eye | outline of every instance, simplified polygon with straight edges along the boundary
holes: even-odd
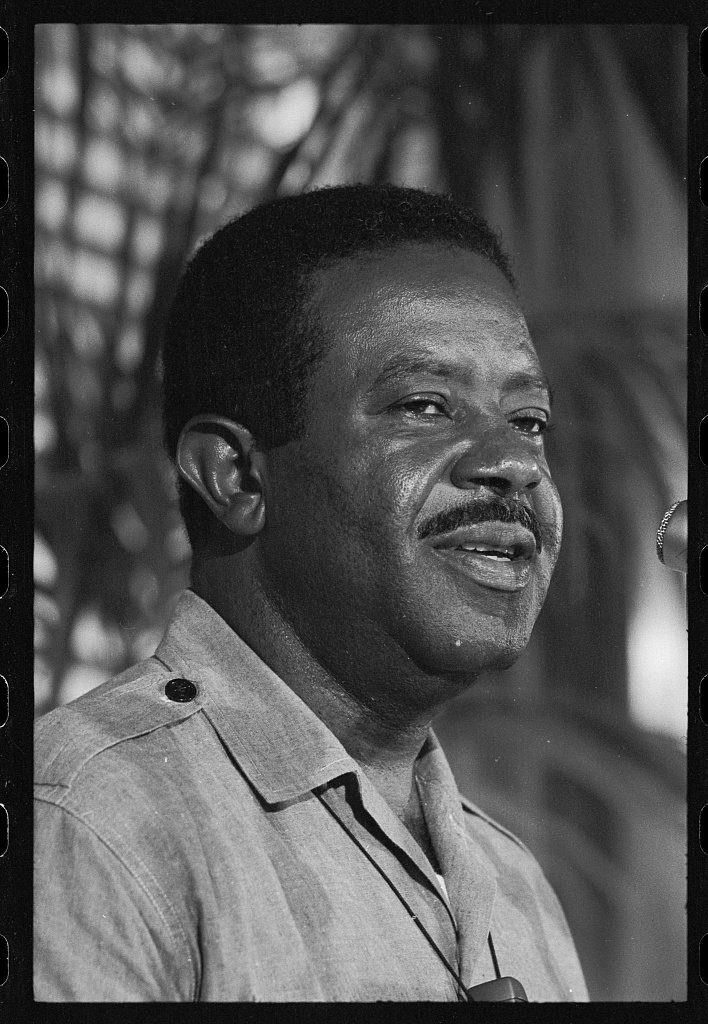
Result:
[[[523,433],[536,436],[539,436],[548,431],[551,426],[547,414],[539,412],[538,413],[529,411],[516,416],[510,421],[513,427]]]
[[[429,419],[448,415],[447,404],[441,396],[422,396],[412,396],[397,404],[394,408],[397,410],[401,410],[410,417],[415,418]]]

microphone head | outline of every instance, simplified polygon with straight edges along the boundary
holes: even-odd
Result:
[[[687,573],[688,525],[687,500],[674,503],[665,514],[658,529],[656,545],[658,558],[666,566],[676,571]]]

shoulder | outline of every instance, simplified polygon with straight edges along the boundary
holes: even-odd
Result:
[[[170,700],[170,682],[183,678],[153,658],[137,665],[71,703],[51,712],[36,722],[34,794],[36,842],[45,850],[62,841],[65,859],[92,841],[89,832],[99,843],[91,845],[96,858],[116,859],[153,891],[167,886],[157,882],[179,843],[194,842],[202,812],[199,783],[210,732],[196,683],[194,698],[185,702]]]
[[[70,787],[84,768],[100,755],[134,739],[189,719],[202,709],[198,687],[192,699],[183,703],[169,698],[170,684],[180,677],[152,657],[136,665],[69,704],[56,709],[39,719],[35,725],[35,785],[45,787]]]
[[[191,1000],[198,989],[198,951],[190,908],[184,895],[193,891],[185,859],[176,853],[182,834],[186,843],[195,842],[194,824],[179,816],[183,774],[166,763],[171,752],[170,729],[198,721],[199,699],[184,703],[169,700],[164,688],[179,676],[150,658],[67,705],[47,714],[36,722],[34,851],[35,869],[35,992],[40,999]]]
[[[530,913],[534,906],[549,920],[559,921],[566,933],[567,927],[559,902],[536,857],[526,845],[515,835],[465,798],[462,799],[467,834],[477,852],[482,852],[488,864],[492,866],[502,893],[511,898],[517,906],[526,906]]]
[[[487,864],[493,868],[497,884],[493,922],[495,942],[516,960],[518,969],[510,969],[510,973],[522,978],[529,973],[527,991],[532,1001],[552,1001],[561,1000],[586,1001],[588,997],[584,978],[563,908],[536,857],[519,838],[465,798],[461,797],[467,834],[477,853],[481,851]]]
[[[535,891],[538,895],[549,887],[542,869],[533,853],[516,835],[466,798],[461,797],[464,820],[468,837],[478,851],[482,852],[493,867],[502,886],[514,889],[520,887]]]

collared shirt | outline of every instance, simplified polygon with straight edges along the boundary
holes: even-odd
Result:
[[[534,858],[520,841],[459,795],[444,754],[431,732],[416,763],[415,775],[427,826],[445,883],[444,891],[427,857],[361,769],[312,710],[194,592],[184,593],[155,656],[37,722],[35,790],[35,999],[42,1001],[310,1001],[458,1000],[459,987],[445,960],[469,987],[496,977],[488,940],[490,929],[501,975],[518,978],[531,1001],[575,1001],[588,999],[582,973],[563,912]],[[190,679],[196,695],[184,704],[170,699],[170,680]]]

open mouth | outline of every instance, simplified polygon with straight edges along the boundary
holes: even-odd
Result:
[[[516,523],[504,523],[495,521],[474,524],[431,539],[434,552],[443,557],[479,584],[496,590],[515,591],[523,589],[529,582],[537,551],[535,538],[530,531]]]
[[[517,548],[511,547],[497,548],[480,544],[464,544],[455,548],[455,550],[468,551],[483,555],[493,559],[504,560],[513,560],[521,556]]]

